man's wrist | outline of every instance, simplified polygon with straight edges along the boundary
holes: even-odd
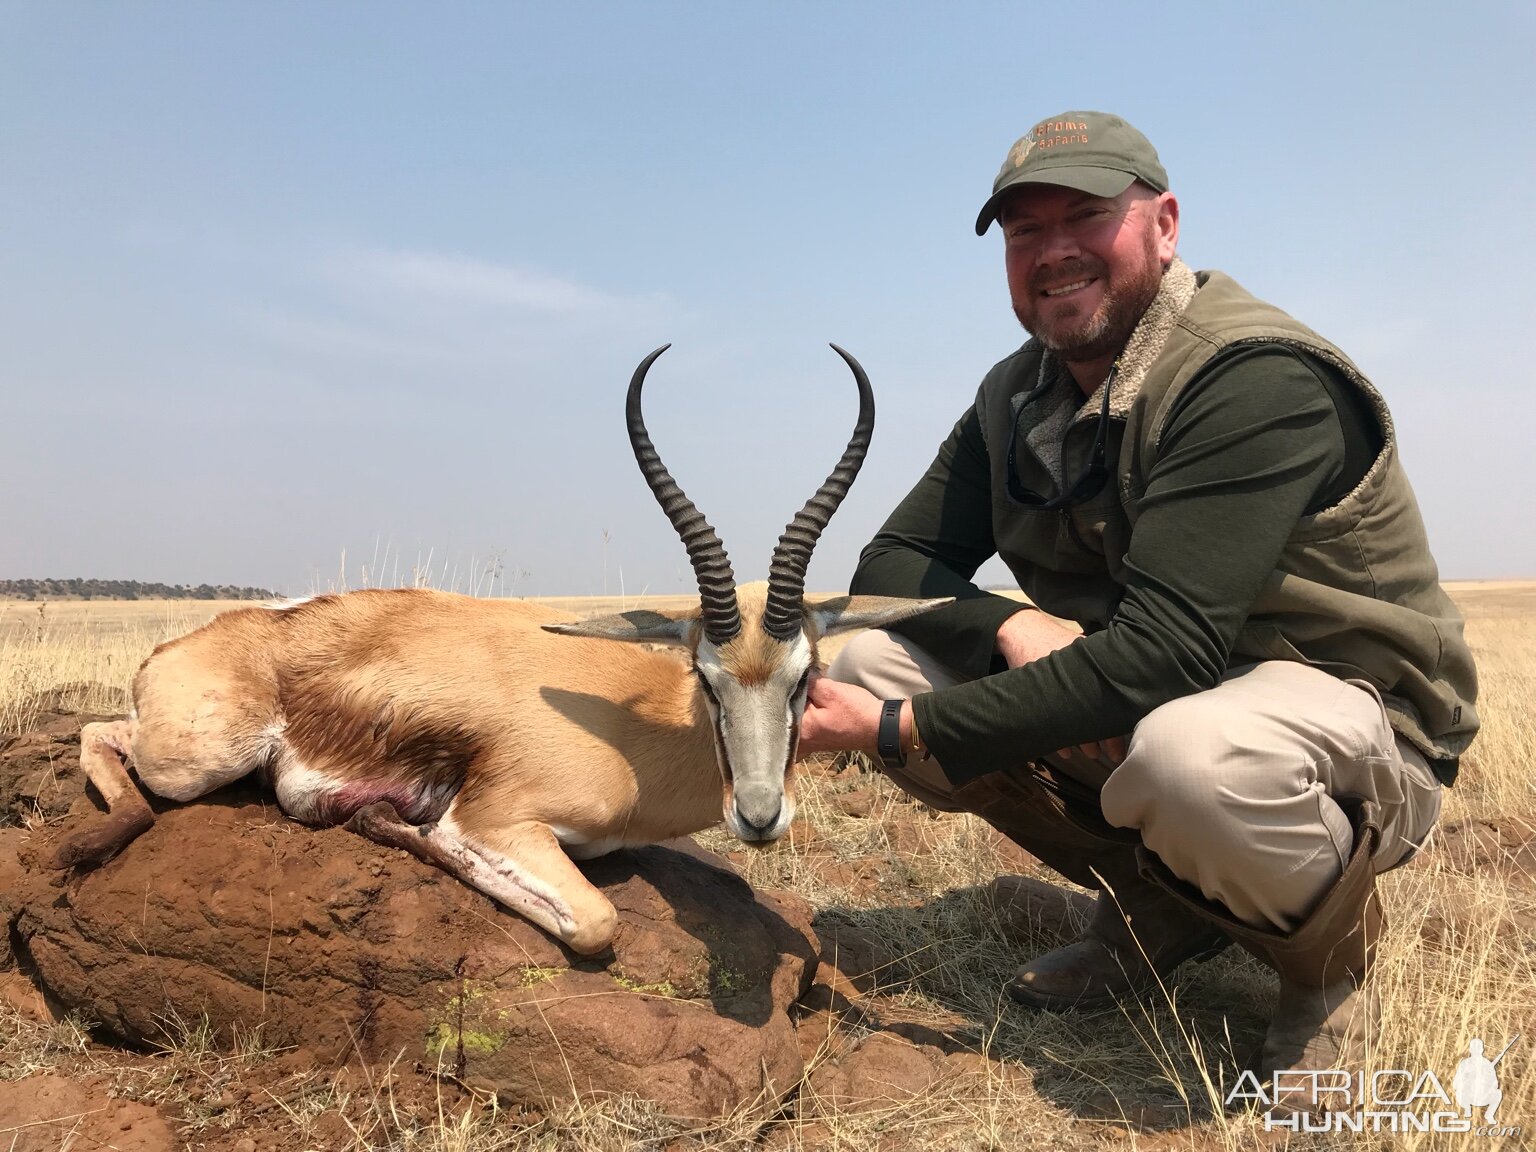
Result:
[[[911,702],[904,699],[889,699],[882,701],[875,742],[876,756],[883,768],[890,769],[900,769],[906,765],[906,743],[910,738],[909,733],[903,734],[902,719]]]
[[[1081,637],[1079,633],[1034,605],[1023,605],[1021,611],[1011,614],[998,629],[996,649],[1004,658],[1010,669],[1022,666],[1070,644]]]

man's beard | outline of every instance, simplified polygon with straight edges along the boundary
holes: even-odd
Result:
[[[1016,305],[1014,311],[1021,324],[1050,351],[1067,363],[1096,361],[1119,353],[1160,289],[1164,269],[1156,254],[1156,237],[1148,234],[1144,262],[1131,278],[1112,286],[1105,279],[1106,268],[1101,260],[1083,259],[1054,267],[1036,277],[1037,281],[1059,284],[1087,277],[1097,277],[1106,284],[1104,297],[1095,313],[1088,317],[1073,317],[1058,323],[1037,319],[1033,328]],[[1033,297],[1038,298],[1042,284],[1032,283],[1030,289]]]

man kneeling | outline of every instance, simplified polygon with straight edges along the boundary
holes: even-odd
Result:
[[[1457,611],[1443,592],[1383,398],[1340,349],[1219,272],[1194,272],[1177,258],[1179,207],[1151,143],[1122,119],[1077,111],[1044,120],[1012,147],[976,223],[978,236],[1000,223],[1012,308],[1032,339],[990,371],[934,461],[861,556],[854,592],[956,598],[955,605],[854,640],[811,689],[801,750],[869,749],[896,783],[937,809],[974,811],[1074,882],[1101,891],[1083,937],[1024,964],[1008,989],[1017,1001],[1046,1010],[1099,1006],[1153,986],[1183,963],[1239,942],[1280,974],[1280,999],[1255,1070],[1357,1067],[1375,1006],[1365,981],[1383,921],[1373,877],[1409,858],[1430,831],[1476,726],[1476,675]],[[1035,608],[979,590],[971,577],[995,553],[1008,565]]]

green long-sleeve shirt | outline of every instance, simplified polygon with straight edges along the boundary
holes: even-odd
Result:
[[[1069,745],[1129,733],[1139,720],[1164,702],[1214,686],[1227,667],[1230,650],[1256,596],[1301,517],[1336,502],[1358,483],[1381,445],[1381,434],[1356,393],[1328,364],[1288,346],[1238,345],[1212,361],[1182,393],[1164,427],[1162,453],[1150,476],[1126,557],[1128,575],[1120,603],[1108,626],[1023,667],[1007,670],[995,650],[997,629],[1021,604],[977,589],[971,577],[994,552],[989,457],[974,408],[962,417],[927,471],[864,551],[852,583],[854,593],[956,597],[958,603],[903,623],[897,629],[969,681],[915,697],[912,705],[923,738],[956,784]]]

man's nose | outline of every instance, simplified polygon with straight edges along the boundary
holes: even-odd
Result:
[[[1042,233],[1039,255],[1039,263],[1050,264],[1077,257],[1081,253],[1075,236],[1070,228],[1060,225],[1046,226]]]

